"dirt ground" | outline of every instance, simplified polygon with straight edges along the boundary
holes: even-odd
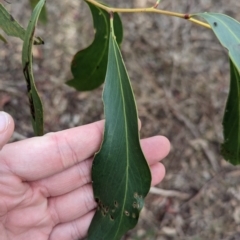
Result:
[[[165,179],[149,194],[138,225],[123,238],[126,240],[200,240],[204,239],[219,240],[240,240],[240,167],[234,167],[224,161],[219,152],[220,144],[223,138],[221,121],[229,88],[229,66],[227,54],[211,31],[183,20],[157,14],[121,14],[125,32],[122,47],[122,52],[131,80],[135,94],[142,126],[141,136],[164,135],[170,139],[172,146],[171,153],[164,161],[167,173]],[[45,46],[34,47],[34,71],[36,82],[44,104],[45,116],[45,132],[56,131],[92,122],[104,118],[101,97],[102,87],[92,92],[77,92],[63,83],[72,77],[68,66],[75,52],[89,45],[93,37],[92,19],[84,1],[48,0],[47,5],[49,20],[47,26],[39,25],[36,33],[45,39]],[[0,42],[0,109],[9,112],[16,120],[16,129],[12,140],[18,140],[33,136],[27,99],[25,92],[26,88],[21,67],[21,53],[22,41],[8,37],[9,43],[6,45]],[[232,0],[227,1],[201,0],[162,0],[159,8],[185,13],[203,12],[207,11],[225,13],[240,21],[240,2]],[[4,3],[14,17],[26,27],[30,14],[28,0],[18,1],[11,0],[11,4]],[[119,0],[115,1],[107,0],[108,5],[122,7],[142,7],[153,6],[155,0]]]

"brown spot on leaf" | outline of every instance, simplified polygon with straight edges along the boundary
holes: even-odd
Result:
[[[129,216],[130,215],[128,211],[125,210],[124,212],[126,216]]]

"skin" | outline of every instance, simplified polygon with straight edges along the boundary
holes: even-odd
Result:
[[[100,146],[103,132],[104,121],[101,121],[86,125],[55,133],[51,133],[41,137],[36,137],[9,144],[6,144],[13,132],[14,128],[14,123],[12,118],[6,114],[8,121],[5,130],[0,132],[0,180],[0,227],[1,239],[6,240],[24,240],[28,239],[45,240],[71,240],[80,239],[85,237],[96,207],[93,194],[90,175],[93,156]],[[152,175],[152,185],[158,184],[163,178],[165,174],[165,168],[159,161],[163,159],[169,153],[170,145],[169,140],[162,136],[157,136],[141,140],[141,144],[143,151],[150,166]]]

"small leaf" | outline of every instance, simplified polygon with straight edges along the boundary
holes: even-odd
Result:
[[[0,27],[7,35],[20,38],[20,39],[24,40],[26,30],[25,32],[25,30],[13,17],[4,7],[0,2]],[[34,38],[34,44],[39,45],[39,44],[43,44],[43,42],[41,38]]]
[[[33,11],[30,21],[27,28],[23,45],[22,56],[22,62],[23,70],[27,85],[27,87],[29,102],[31,113],[31,118],[34,131],[35,135],[39,136],[43,135],[43,109],[42,104],[35,85],[34,81],[32,65],[32,51],[33,43],[35,28],[37,24],[38,18],[43,6],[44,6],[46,0],[40,0]]]
[[[44,24],[46,24],[48,20],[46,7],[45,4],[41,11],[39,18],[39,22],[40,21]],[[32,9],[34,9],[36,5],[39,1],[40,0],[29,0],[30,2],[30,6],[31,4]]]
[[[220,42],[224,47],[228,49],[229,53],[230,61],[230,89],[226,106],[223,121],[223,128],[224,142],[221,147],[221,152],[224,158],[228,161],[235,165],[240,164],[240,84],[240,78],[239,74],[240,68],[240,23],[234,19],[228,16],[222,14],[214,13],[200,13],[195,16],[200,16],[206,20],[211,26],[213,30]]]
[[[95,31],[95,36],[94,40],[90,46],[78,52],[74,57],[71,64],[71,70],[74,77],[73,79],[68,81],[66,84],[73,87],[79,91],[85,91],[92,90],[100,86],[104,81],[107,66],[108,48],[108,38],[110,29],[109,20],[109,13],[104,10],[97,7],[91,3],[87,2],[92,13]],[[123,37],[123,33],[122,24],[119,16],[116,12],[114,15],[114,26],[116,30],[116,36],[118,44],[120,44]]]
[[[138,126],[138,119],[135,101],[129,78],[117,43],[114,35],[112,19],[111,21],[112,31],[110,35],[109,43],[108,62],[103,97],[106,122],[105,121],[104,139],[100,151],[96,154],[93,162],[92,173],[93,187],[95,200],[98,204],[98,208],[91,223],[88,233],[88,240],[106,239],[117,240],[127,231],[136,225],[144,202],[144,198],[147,194],[150,188],[151,180],[151,174],[147,163],[140,146]]]
[[[224,142],[221,147],[221,152],[224,158],[233,164],[236,165],[240,164],[240,75],[238,70],[233,63],[230,58],[230,89],[224,115],[223,122]]]
[[[17,37],[23,40],[24,40],[25,32],[24,28],[17,22],[9,12],[5,9],[1,3],[0,4],[0,26],[7,35]]]

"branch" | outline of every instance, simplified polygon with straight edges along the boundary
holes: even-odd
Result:
[[[191,196],[190,194],[181,192],[174,190],[166,190],[155,187],[151,187],[150,189],[150,193],[160,195],[164,197],[174,197],[179,198],[183,200],[189,199]]]
[[[108,12],[128,13],[143,13],[145,12],[150,13],[154,13],[171,16],[180,18],[188,20],[194,23],[202,26],[211,29],[211,26],[208,24],[198,20],[192,18],[191,15],[168,11],[157,9],[155,7],[145,8],[116,8],[108,7],[94,0],[85,0],[90,3],[91,3],[96,6],[107,11]]]

